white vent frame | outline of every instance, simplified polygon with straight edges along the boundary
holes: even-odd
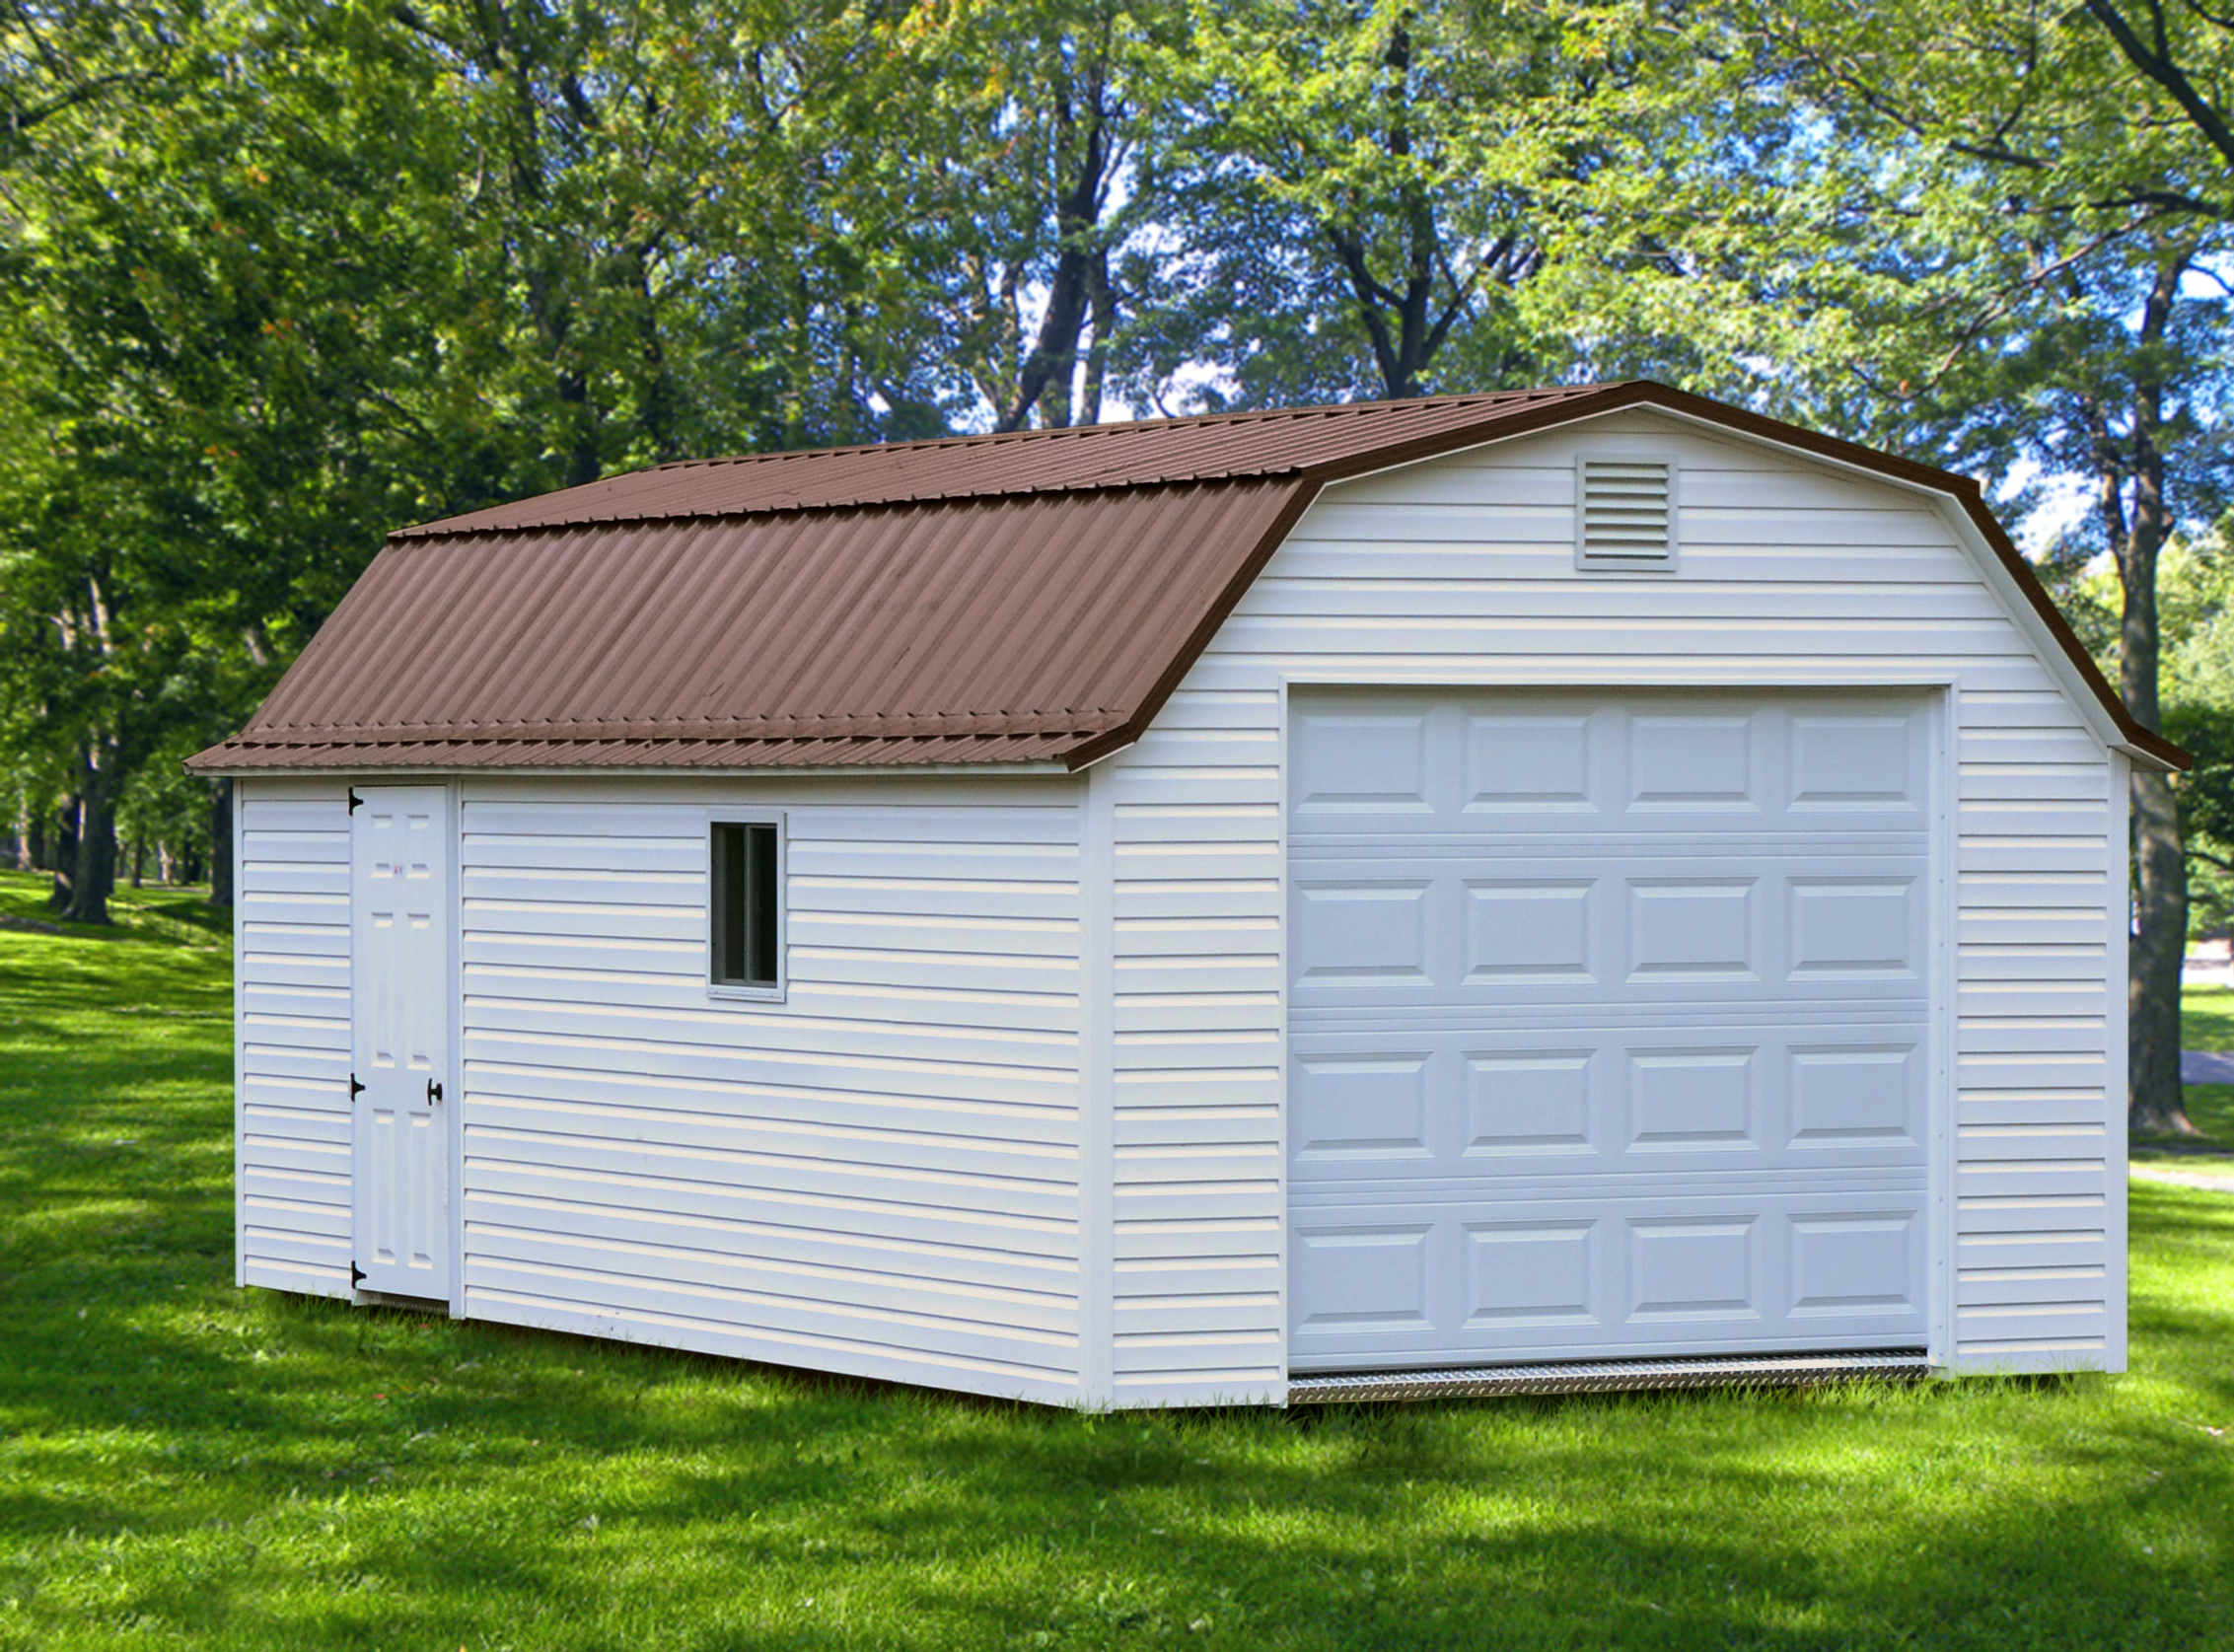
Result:
[[[1595,573],[1667,574],[1676,572],[1679,566],[1681,506],[1680,495],[1681,467],[1674,453],[1665,450],[1621,448],[1580,451],[1575,457],[1575,564],[1578,570]],[[1633,472],[1656,467],[1664,476],[1665,537],[1658,544],[1638,551],[1612,550],[1593,543],[1590,531],[1594,484],[1593,470],[1599,467],[1629,469],[1631,483],[1644,479]]]

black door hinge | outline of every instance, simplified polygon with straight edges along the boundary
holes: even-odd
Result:
[[[366,1089],[365,1085],[356,1079],[352,1072],[349,1078],[349,1094],[352,1101],[355,1097]]]
[[[347,790],[347,811],[352,814],[363,804],[363,800],[353,786]]]
[[[352,1288],[358,1287],[366,1276],[365,1271],[352,1260]]]

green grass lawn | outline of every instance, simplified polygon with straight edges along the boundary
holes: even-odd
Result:
[[[2191,987],[2182,993],[2183,1045],[2188,1049],[2234,1051],[2234,987]],[[2187,1109],[2191,1119],[2208,1138],[2234,1150],[2234,1085],[2197,1085],[2187,1087]]]
[[[0,1648],[155,1647],[306,1648],[1101,1648],[1855,1647],[2203,1649],[2234,1637],[2234,1196],[2133,1185],[2133,1374],[2115,1379],[1468,1403],[1323,1411],[1080,1416],[237,1290],[232,1286],[227,955],[177,894],[143,898],[118,936],[0,934]],[[30,883],[0,878],[0,911],[32,908]]]

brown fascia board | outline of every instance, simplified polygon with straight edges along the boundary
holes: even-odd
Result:
[[[2192,768],[2194,757],[2132,716],[1984,500],[1982,487],[1974,479],[1649,381],[1610,383],[1595,393],[1509,412],[1491,410],[1480,422],[1327,462],[1308,470],[1266,534],[1131,720],[1072,751],[1067,759],[1073,771],[1138,741],[1325,485],[1493,442],[1501,442],[1637,406],[1659,408],[1948,495],[1962,508],[2129,745],[2177,772]]]

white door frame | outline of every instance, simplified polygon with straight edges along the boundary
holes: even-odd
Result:
[[[368,780],[349,785],[351,962],[351,1217],[353,1283],[356,1296],[403,1295],[456,1305],[462,1268],[458,1227],[458,1133],[452,1118],[457,1109],[458,956],[456,910],[458,843],[454,786]],[[383,804],[405,807],[422,801],[442,817],[430,825],[429,845],[441,862],[431,868],[426,913],[443,961],[433,979],[409,982],[409,1014],[432,1030],[440,1044],[405,1080],[399,1071],[387,1082],[402,1104],[426,1118],[433,1135],[425,1161],[442,1179],[424,1227],[437,1254],[423,1276],[379,1266],[370,1253],[372,1238],[368,1233],[369,1144],[362,1139],[359,1091],[379,1082],[377,1059],[367,1042],[369,935],[364,924],[364,808]],[[416,1091],[421,1082],[428,1086],[423,1102]]]
[[[464,950],[465,802],[463,777],[453,776],[442,782],[448,795],[450,870],[447,903],[449,976],[447,986],[450,1071],[455,1101],[447,1120],[449,1175],[449,1228],[452,1246],[450,1312],[455,1319],[466,1315],[465,1109],[467,1104],[464,1048]]]
[[[1933,698],[1931,881],[1926,951],[1935,963],[1926,1016],[1932,1067],[1927,1096],[1927,1234],[1925,1326],[1928,1362],[1941,1374],[1954,1368],[1957,1245],[1954,1183],[1956,1097],[1957,773],[1960,684],[1955,673],[1840,669],[1773,682],[1748,676],[1643,670],[1610,661],[1605,671],[1545,676],[1521,670],[1389,668],[1333,672],[1299,669],[1278,675],[1279,806],[1277,811],[1278,874],[1279,1112],[1276,1158],[1281,1213],[1278,1244],[1281,1399],[1292,1376],[1290,1336],[1289,1097],[1290,808],[1292,703],[1295,690],[1387,687],[1441,688],[1454,691],[1601,690],[1609,693],[1658,689],[1769,694],[1840,689],[1926,692]]]

